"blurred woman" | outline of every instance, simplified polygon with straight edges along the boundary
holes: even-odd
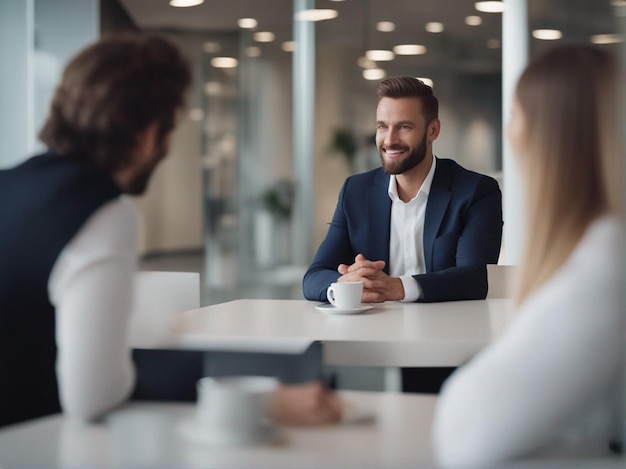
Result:
[[[620,174],[622,105],[618,63],[608,51],[584,45],[566,45],[544,52],[531,61],[518,82],[507,132],[525,183],[527,216],[526,246],[517,289],[517,316],[504,335],[447,380],[439,399],[433,432],[436,459],[444,467],[483,467],[522,457],[603,455],[618,449],[623,416],[620,410],[624,328],[622,316],[623,253]]]

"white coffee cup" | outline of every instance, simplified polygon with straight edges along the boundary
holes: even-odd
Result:
[[[200,379],[197,384],[198,398],[196,421],[198,430],[208,435],[213,442],[222,444],[243,444],[256,442],[266,432],[269,425],[268,413],[271,395],[276,388],[278,383],[275,378],[260,376],[232,376],[216,378],[208,377]]]
[[[340,309],[348,309],[361,306],[361,302],[363,290],[363,282],[340,282],[336,283],[332,283],[327,290],[327,297],[329,302],[336,307]]]

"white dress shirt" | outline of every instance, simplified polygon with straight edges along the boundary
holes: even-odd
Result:
[[[135,375],[131,359],[127,336],[127,327],[133,299],[134,275],[136,265],[138,218],[135,208],[127,197],[122,197],[109,202],[93,213],[60,254],[52,270],[48,283],[49,298],[56,309],[57,375],[61,405],[65,415],[82,420],[94,419],[127,398],[134,385]]]
[[[409,302],[416,301],[422,293],[418,283],[412,276],[426,272],[424,256],[423,239],[424,223],[426,207],[436,165],[436,159],[434,156],[430,170],[415,197],[406,203],[399,198],[397,188],[397,183],[395,175],[390,176],[388,194],[392,202],[391,214],[389,271],[391,276],[400,278],[404,288],[405,295],[402,301]]]
[[[605,217],[594,222],[566,261],[541,287],[530,294],[520,307],[515,318],[501,337],[455,373],[445,384],[439,397],[434,423],[433,441],[437,460],[443,467],[500,467],[504,461],[531,456],[598,456],[608,454],[608,440],[621,441],[619,433],[624,419],[620,407],[623,398],[621,365],[624,339],[623,304],[623,232],[620,219]]]

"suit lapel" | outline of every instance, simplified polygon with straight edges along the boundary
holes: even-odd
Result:
[[[367,218],[369,225],[369,238],[371,241],[370,249],[371,248],[370,260],[384,260],[386,264],[384,270],[388,274],[389,258],[391,203],[387,193],[389,181],[389,177],[381,170],[376,180],[376,183],[368,189],[367,200]]]
[[[451,181],[451,173],[450,168],[446,161],[438,159],[429,195],[425,214],[423,239],[426,270],[428,272],[432,272],[433,266],[433,257],[434,241],[438,232],[445,213],[451,198],[451,192],[449,189]]]

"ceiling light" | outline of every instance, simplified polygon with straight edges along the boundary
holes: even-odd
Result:
[[[367,69],[363,70],[362,74],[363,76],[366,80],[379,80],[385,78],[386,74],[386,72],[382,69],[375,68],[373,69]]]
[[[372,60],[366,57],[359,57],[357,61],[358,66],[362,68],[368,69],[373,68],[377,68],[376,63]]]
[[[498,49],[501,47],[501,43],[499,39],[495,38],[494,38],[487,40],[487,47],[491,49]]]
[[[424,77],[416,77],[416,78],[432,88],[433,88],[433,84],[434,84],[432,79]]]
[[[610,44],[619,43],[623,42],[623,36],[620,34],[597,34],[592,36],[591,37],[591,42],[595,44]]]
[[[542,40],[556,40],[561,39],[563,33],[559,30],[551,29],[536,29],[532,31],[532,36],[537,39]]]
[[[395,30],[396,28],[395,23],[394,23],[390,21],[381,21],[377,23],[376,28],[378,31],[383,32],[391,32]]]
[[[611,0],[611,5],[615,7],[626,7],[626,0]]]
[[[221,45],[217,42],[213,41],[209,41],[204,43],[202,47],[204,52],[207,53],[215,53],[220,51],[221,49]]]
[[[397,55],[421,55],[425,54],[427,50],[425,46],[416,44],[404,44],[400,45],[396,45],[393,49],[393,52]]]
[[[271,32],[263,31],[262,32],[258,32],[254,33],[253,37],[255,41],[260,42],[270,42],[274,41],[275,37],[275,34]]]
[[[211,65],[216,68],[236,68],[238,65],[238,60],[234,58],[230,57],[214,57],[211,61]]]
[[[293,52],[295,49],[295,42],[293,41],[284,41],[281,46],[281,49],[286,52]]]
[[[246,56],[249,57],[257,57],[261,56],[262,52],[261,48],[256,46],[251,46],[246,48]]]
[[[258,23],[256,19],[252,18],[242,18],[238,20],[238,26],[243,29],[255,29]]]
[[[205,2],[203,1],[205,0],[170,0],[169,5],[173,7],[191,7],[199,5]]]
[[[211,81],[204,84],[204,91],[206,95],[211,96],[221,95],[223,88],[221,83],[216,81]]]
[[[470,15],[465,18],[465,23],[468,25],[473,26],[477,26],[482,24],[482,18],[479,16],[474,15]]]
[[[189,109],[188,114],[189,119],[193,121],[200,121],[204,118],[204,113],[203,109],[199,108],[191,108],[193,109]]]
[[[319,21],[331,19],[338,17],[338,13],[336,10],[328,9],[310,9],[308,10],[301,10],[295,14],[295,19],[301,21]]]
[[[436,33],[440,33],[444,31],[444,27],[443,23],[439,22],[430,22],[425,24],[425,29],[427,32]]]
[[[489,13],[502,13],[505,7],[504,2],[500,1],[480,1],[475,3],[475,9],[482,12]]]
[[[392,51],[388,50],[367,50],[365,56],[369,59],[375,61],[390,61],[394,59],[395,55]]]

